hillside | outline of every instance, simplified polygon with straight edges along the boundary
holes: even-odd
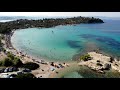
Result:
[[[30,28],[39,27],[43,27],[47,28],[52,27],[59,25],[75,24],[86,23],[104,23],[103,20],[102,20],[98,18],[90,17],[84,17],[78,16],[80,17],[67,18],[63,19],[63,18],[52,19],[54,18],[45,19],[35,20],[21,19],[13,21],[7,22],[1,22],[0,25],[0,33],[8,33],[12,31],[10,30],[19,29]]]

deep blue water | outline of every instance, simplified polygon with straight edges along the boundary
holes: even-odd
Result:
[[[105,23],[99,24],[82,24],[74,25],[58,26],[50,28],[33,28],[18,30],[15,32],[12,38],[12,42],[14,47],[23,51],[28,54],[32,55],[36,57],[43,58],[52,61],[71,61],[73,57],[77,54],[79,54],[86,51],[99,49],[104,52],[110,55],[112,55],[118,57],[120,56],[120,20],[104,20]],[[84,78],[99,77],[120,77],[120,75],[115,73],[108,73],[104,75],[97,74],[89,69],[78,67],[80,68],[78,71],[78,68],[68,73],[61,77],[68,78],[74,77],[72,78],[79,78],[86,77]]]
[[[12,39],[13,45],[17,48],[22,50],[29,54],[32,54],[33,56],[42,57],[49,60],[68,61],[70,61],[74,55],[81,53],[90,49],[91,50],[95,50],[99,48],[99,49],[108,54],[119,57],[120,55],[120,20],[104,20],[105,23],[97,24],[82,24],[74,25],[58,26],[50,28],[30,28],[16,31],[13,36]]]

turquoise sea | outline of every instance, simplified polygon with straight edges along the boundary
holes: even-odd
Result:
[[[118,58],[120,57],[120,20],[104,20],[105,23],[97,24],[81,24],[73,25],[59,26],[48,28],[31,28],[23,29],[15,31],[15,32],[11,40],[14,47],[25,52],[26,53],[32,55],[32,56],[45,59],[49,61],[70,61],[74,59],[74,58],[77,54],[81,54],[84,52],[86,52],[92,50],[96,50],[98,49],[107,54],[114,56]],[[78,75],[78,73],[72,72],[72,74]],[[67,76],[71,77],[68,75],[67,75]]]

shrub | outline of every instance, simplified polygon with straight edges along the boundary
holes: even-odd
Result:
[[[10,58],[6,58],[2,61],[2,65],[8,67],[9,66],[13,66],[13,63],[11,59]]]
[[[17,57],[15,57],[12,53],[8,52],[7,53],[8,58],[6,58],[10,60],[10,62],[12,62],[11,66],[12,65],[13,65],[17,67],[19,67],[23,65],[22,61]],[[4,62],[4,61],[3,60],[3,62]],[[3,65],[4,67],[4,64]]]
[[[0,66],[7,66],[5,67],[10,66],[12,66],[19,67],[23,65],[22,61],[18,58],[16,57],[15,56],[13,60],[9,57],[7,58],[3,59],[5,60],[0,61]]]
[[[19,59],[19,58],[15,57],[13,62],[14,64],[14,66],[19,67],[23,65],[22,61]]]
[[[10,59],[11,57],[11,60],[14,60],[14,55],[9,52],[8,51],[7,55]]]
[[[16,78],[35,78],[35,76],[34,75],[30,73],[25,73],[27,74],[21,74],[16,76]]]
[[[39,68],[39,65],[35,63],[31,62],[28,62],[22,66],[25,68],[27,68],[31,70],[35,70],[35,69]]]
[[[5,39],[4,36],[4,34],[1,34],[0,39]]]
[[[1,48],[3,44],[0,37],[0,46]]]
[[[2,46],[2,43],[0,38],[0,46]]]
[[[0,34],[0,39],[4,39],[4,34]]]
[[[80,56],[80,60],[82,60],[86,61],[91,60],[91,56],[88,54]]]
[[[11,54],[8,50],[7,52],[7,55]]]
[[[0,66],[2,66],[2,61],[0,61]]]

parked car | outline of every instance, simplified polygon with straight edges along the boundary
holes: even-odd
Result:
[[[9,78],[11,76],[8,74],[4,73],[3,75],[2,73],[2,78]]]
[[[11,73],[10,78],[15,78],[17,75],[16,74],[12,74]]]
[[[10,69],[7,71],[12,72],[13,72],[13,67],[10,67],[12,68],[8,68]]]
[[[0,73],[3,73],[5,69],[6,68],[1,68],[0,71]]]
[[[15,67],[13,67],[13,71],[19,71],[19,69]]]
[[[6,68],[4,71],[4,73],[8,72],[9,70],[9,68]]]
[[[24,73],[22,71],[18,71],[17,74],[18,75],[20,75]]]
[[[31,70],[26,68],[21,71],[25,72],[31,72]]]

